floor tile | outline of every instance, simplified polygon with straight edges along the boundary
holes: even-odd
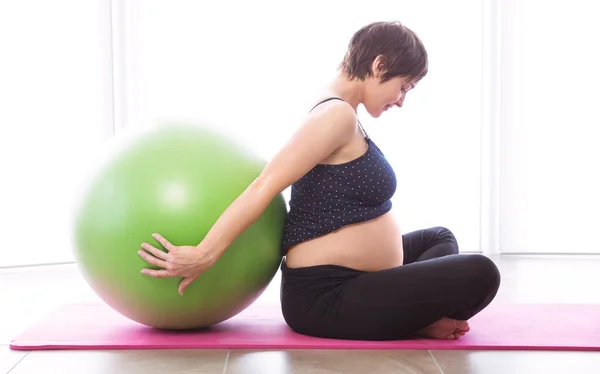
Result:
[[[550,374],[561,374],[565,373],[582,374],[595,374],[600,373],[600,352],[570,352],[540,351],[431,351],[444,374],[535,374],[539,373]]]
[[[9,349],[9,346],[5,345],[0,345],[0,374],[5,374],[9,372],[17,363],[25,357],[29,353],[26,351],[14,351]]]
[[[7,345],[15,335],[55,308],[68,303],[86,301],[100,301],[80,275],[75,265],[6,269],[0,270],[0,298],[7,307],[0,308],[0,374],[3,374],[21,360],[11,374],[47,372],[49,366],[61,373],[152,373],[156,372],[207,373],[222,373],[226,364],[228,373],[370,373],[440,373],[439,364],[446,373],[483,373],[487,374],[504,373],[516,374],[525,373],[600,373],[600,353],[586,352],[496,351],[434,351],[433,356],[426,351],[361,351],[305,350],[273,351],[232,350],[226,361],[227,351],[192,351],[174,350],[138,351],[41,351],[29,353],[9,350]],[[594,289],[600,282],[600,256],[492,256],[502,275],[502,284],[495,302],[554,303],[600,303],[600,294]],[[257,302],[279,302],[280,274],[279,272]]]
[[[440,374],[440,370],[428,351],[368,350],[277,350],[264,351],[242,350],[232,350],[228,360],[226,374],[301,374],[305,373],[316,374],[326,374],[341,373],[345,374],[394,373],[427,374]]]
[[[227,351],[223,350],[135,350],[122,350],[118,351],[35,351],[28,354],[9,374],[27,374],[48,372],[46,368],[55,368],[57,373],[66,374],[159,374],[172,373],[183,374],[202,373],[219,374],[223,373]]]
[[[78,302],[91,291],[74,265],[63,265],[57,266],[5,269],[0,270],[0,297],[2,304],[10,306],[9,308],[3,307],[0,311],[0,344],[9,344],[12,338],[27,327],[44,317],[51,311],[67,303]]]

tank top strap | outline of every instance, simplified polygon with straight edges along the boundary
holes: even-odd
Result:
[[[321,101],[311,108],[310,112],[316,108],[318,106],[326,102],[333,100],[337,100],[344,101],[342,98],[336,97],[331,97],[326,99],[325,99]]]
[[[366,140],[370,140],[370,138],[368,134],[362,125],[360,121],[360,120],[357,119],[358,124],[362,131],[366,139]]]
[[[333,100],[337,100],[344,101],[342,98],[336,97],[330,97],[328,98],[323,100],[318,103],[314,106],[313,106],[309,112],[313,110],[318,106],[326,102]],[[358,124],[366,139],[366,140],[370,140],[370,138],[368,134],[362,125],[360,121],[360,120],[357,119]]]

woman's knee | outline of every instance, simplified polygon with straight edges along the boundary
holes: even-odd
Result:
[[[436,231],[436,239],[442,241],[448,241],[457,242],[455,236],[451,230],[443,226],[436,226],[432,228],[432,229]]]
[[[448,243],[449,245],[447,246],[449,254],[459,254],[459,249],[457,240],[453,232],[449,229],[445,227],[441,226],[437,226],[432,228],[432,229],[436,231],[435,239],[436,243]]]
[[[473,255],[464,255],[465,267],[465,271],[471,274],[471,281],[482,286],[486,294],[495,294],[500,286],[501,278],[499,270],[494,262],[489,258],[483,255],[473,254]]]

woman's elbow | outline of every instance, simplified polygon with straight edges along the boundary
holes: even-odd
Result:
[[[255,198],[265,203],[265,204],[269,204],[273,199],[283,192],[287,186],[282,185],[282,184],[275,181],[267,176],[259,176],[252,182],[248,188],[248,192]]]

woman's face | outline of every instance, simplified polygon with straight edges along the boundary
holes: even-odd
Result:
[[[396,77],[381,84],[378,78],[371,78],[367,86],[367,90],[363,104],[368,113],[373,117],[377,118],[384,112],[394,107],[402,107],[407,92],[414,88],[417,82],[409,77]]]

